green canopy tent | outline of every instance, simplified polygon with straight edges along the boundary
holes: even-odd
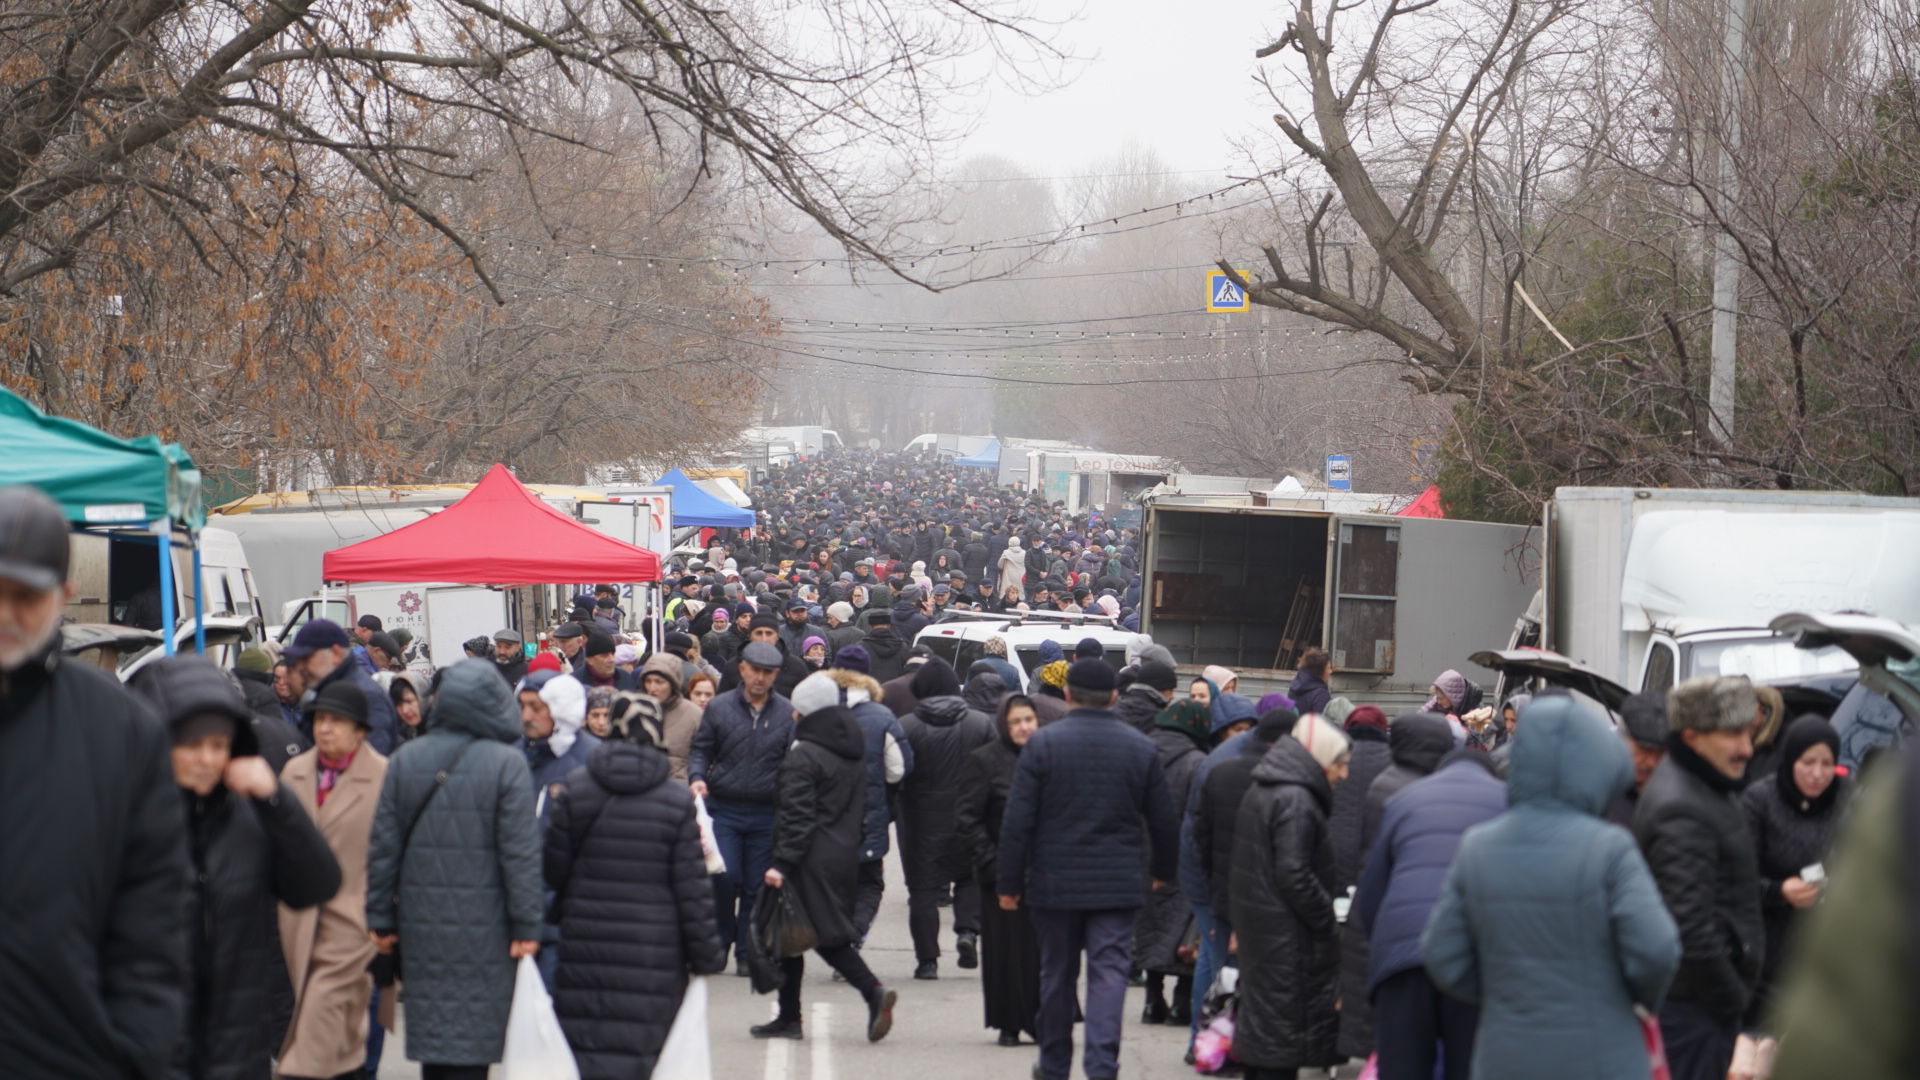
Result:
[[[172,653],[175,591],[170,550],[175,526],[195,535],[206,523],[200,472],[179,444],[163,444],[152,435],[125,441],[74,420],[45,414],[12,391],[0,386],[0,486],[31,484],[57,500],[71,525],[82,530],[143,525],[152,531],[160,556],[161,612],[167,653]],[[201,617],[200,556],[193,545],[196,609],[196,646],[204,652],[204,629]]]

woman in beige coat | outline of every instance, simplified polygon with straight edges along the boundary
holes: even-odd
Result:
[[[703,709],[685,698],[681,681],[684,665],[674,656],[664,653],[654,653],[641,668],[641,688],[659,703],[663,718],[663,746],[671,760],[671,778],[685,782],[688,778],[688,758],[692,741],[701,721]]]
[[[279,1055],[279,1075],[284,1078],[332,1078],[364,1068],[370,1023],[369,1004],[375,986],[367,966],[375,954],[365,919],[368,853],[374,816],[387,768],[387,759],[366,744],[368,705],[360,689],[344,680],[328,685],[310,707],[315,746],[288,761],[280,777],[320,829],[341,868],[341,886],[330,902],[296,912],[282,905],[279,915],[280,936],[295,997],[294,1014]]]

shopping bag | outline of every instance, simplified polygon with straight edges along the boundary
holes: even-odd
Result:
[[[724,874],[726,870],[726,862],[718,846],[714,831],[713,821],[701,796],[694,796],[696,820],[703,855],[709,876]]]
[[[1635,1012],[1640,1022],[1649,1059],[1651,1080],[1673,1080],[1665,1052],[1663,1037],[1657,1017],[1643,1006],[1635,1005]]]
[[[702,976],[694,976],[690,982],[651,1076],[653,1080],[712,1080],[712,1074],[708,1022],[708,979]]]
[[[1196,1035],[1193,1048],[1196,1072],[1203,1074],[1213,1074],[1222,1070],[1233,1059],[1232,1048],[1235,1025],[1233,1013],[1226,1013],[1216,1017]]]
[[[778,964],[766,956],[758,945],[758,931],[750,929],[739,937],[735,944],[736,954],[746,961],[750,977],[750,985],[753,993],[761,995],[772,993],[780,989],[784,983],[784,971]]]
[[[578,1066],[567,1042],[534,959],[529,955],[519,961],[514,992],[506,1032],[502,1068],[503,1080],[580,1080]]]
[[[753,911],[754,927],[761,951],[769,958],[774,960],[803,955],[817,947],[818,937],[793,887],[794,881],[789,880],[786,887],[766,887],[758,891]]]
[[[1378,1054],[1374,1053],[1368,1057],[1356,1080],[1378,1080]]]

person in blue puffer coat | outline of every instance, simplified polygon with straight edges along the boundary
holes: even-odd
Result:
[[[564,792],[569,774],[585,765],[601,740],[583,729],[587,702],[586,686],[572,675],[542,669],[524,677],[517,693],[523,733],[518,746],[528,761],[541,833],[544,837],[554,801]],[[554,986],[554,973],[558,961],[559,927],[553,923],[544,923],[537,963],[550,992]],[[543,892],[543,911],[552,905],[553,891]]]
[[[1679,967],[1679,932],[1631,835],[1601,819],[1606,807],[1632,783],[1631,759],[1620,737],[1566,695],[1542,695],[1524,709],[1513,744],[1507,813],[1466,833],[1420,943],[1427,971],[1441,991],[1481,1006],[1471,1073],[1479,1080],[1551,1076],[1565,1080],[1647,1080],[1650,1060],[1634,1006],[1657,1007]]]

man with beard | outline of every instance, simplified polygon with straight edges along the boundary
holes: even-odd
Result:
[[[73,593],[67,579],[70,550],[67,524],[59,506],[38,490],[22,486],[0,489],[0,816],[11,825],[0,845],[8,872],[0,883],[0,907],[11,914],[0,925],[0,1053],[9,1073],[76,1076],[165,1075],[186,1017],[188,858],[184,804],[173,779],[170,735],[146,705],[133,698],[112,674],[61,656],[59,624]]]

